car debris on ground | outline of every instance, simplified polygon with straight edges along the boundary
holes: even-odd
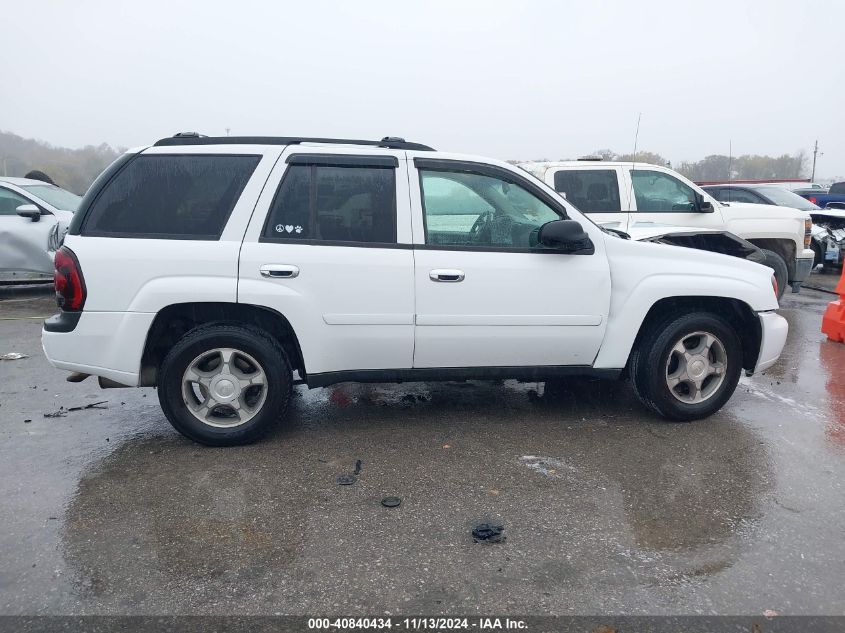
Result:
[[[43,414],[45,418],[52,418],[65,417],[68,413],[91,409],[106,409],[109,407],[101,406],[109,401],[101,401],[99,402],[91,403],[86,405],[70,407],[66,409],[62,406],[56,411]]]
[[[10,352],[0,356],[0,360],[6,360],[6,361],[23,359],[28,357],[28,355],[22,353],[16,352]]]

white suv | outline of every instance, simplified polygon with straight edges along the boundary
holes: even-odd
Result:
[[[731,397],[742,371],[764,370],[778,359],[787,335],[787,322],[773,311],[778,307],[769,268],[739,258],[662,244],[634,242],[602,230],[540,181],[503,161],[438,152],[394,137],[376,141],[251,137],[208,138],[192,134],[173,137],[123,155],[97,179],[85,196],[56,259],[56,287],[61,312],[44,323],[43,347],[53,366],[75,372],[73,380],[97,374],[102,386],[157,386],[161,405],[170,422],[185,435],[204,444],[225,445],[255,441],[283,416],[296,378],[313,388],[345,381],[371,382],[506,378],[541,380],[574,375],[629,376],[643,404],[672,420],[694,420],[714,413]]]

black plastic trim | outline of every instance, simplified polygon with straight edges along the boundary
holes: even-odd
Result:
[[[68,234],[78,236],[90,211],[100,194],[111,180],[125,167],[140,154],[136,153],[131,154],[127,153],[120,156],[105,169],[93,182],[84,195],[77,210],[74,214],[68,228]]]
[[[286,158],[286,164],[299,165],[311,165],[348,167],[398,168],[398,159],[393,156],[356,155],[338,154],[329,154],[301,153],[299,154],[292,154]]]
[[[68,333],[73,331],[77,325],[82,315],[82,311],[62,311],[45,320],[43,324],[43,330],[50,332]]]
[[[262,235],[258,241],[262,243],[279,243],[284,244],[318,246],[345,247],[382,249],[391,249],[412,250],[417,246],[410,244],[366,242],[331,240],[307,239],[285,238],[266,237]]]
[[[261,145],[293,145],[305,143],[355,145],[396,149],[423,151],[435,151],[431,147],[421,144],[397,139],[387,138],[379,141],[367,140],[310,137],[280,137],[258,136],[223,137],[211,137],[196,136],[192,137],[172,137],[161,139],[155,143],[155,146],[204,145],[225,145],[238,144]]]
[[[520,248],[494,247],[435,245],[392,243],[360,242],[308,239],[280,238],[266,237],[262,235],[257,241],[264,243],[297,244],[299,245],[385,249],[416,250],[448,251],[520,253],[569,255],[586,253],[572,253],[562,250],[547,248]]]
[[[472,380],[514,379],[537,381],[566,376],[590,376],[609,379],[617,379],[621,374],[623,369],[598,369],[585,365],[579,366],[514,366],[492,367],[459,367],[361,370],[329,372],[307,375],[305,381],[309,388],[323,387],[342,382],[398,382]]]

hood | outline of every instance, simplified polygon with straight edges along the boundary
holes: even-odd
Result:
[[[809,212],[811,216],[815,221],[817,219],[822,221],[835,219],[840,220],[845,220],[845,210],[823,209],[813,210]]]
[[[774,217],[783,218],[805,219],[809,216],[809,212],[789,207],[762,204],[742,203],[730,202],[732,203],[719,203],[724,217],[741,218],[770,218]]]

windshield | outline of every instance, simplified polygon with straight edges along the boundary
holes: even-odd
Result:
[[[81,197],[56,186],[48,184],[38,185],[24,185],[20,187],[36,197],[44,201],[55,208],[75,212],[78,208]]]
[[[774,203],[779,206],[785,206],[795,208],[801,210],[814,210],[819,209],[819,207],[791,191],[775,186],[761,186],[754,189],[771,200]]]

